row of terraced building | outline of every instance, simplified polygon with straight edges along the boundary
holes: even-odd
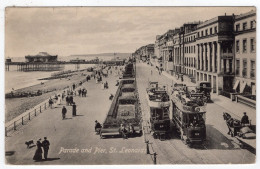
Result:
[[[256,11],[252,11],[239,15],[230,15],[218,16],[209,20],[202,22],[185,23],[179,28],[172,29],[161,35],[156,36],[155,44],[151,44],[141,47],[133,53],[133,56],[137,57],[145,62],[155,65],[160,69],[174,76],[180,74],[188,77],[193,82],[207,81],[211,82],[212,92],[215,93],[224,95],[232,93],[237,93],[255,95],[256,93]]]

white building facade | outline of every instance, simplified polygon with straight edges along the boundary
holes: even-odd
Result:
[[[256,11],[250,11],[250,12],[236,16],[235,17],[234,29],[235,39],[234,41],[235,45],[235,83],[233,88],[236,92],[241,93],[248,93],[252,95],[256,95]]]

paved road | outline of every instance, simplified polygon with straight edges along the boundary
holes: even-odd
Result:
[[[181,140],[174,134],[171,140],[161,141],[154,139],[150,136],[148,136],[152,145],[154,149],[158,155],[157,161],[161,164],[226,164],[231,163],[235,164],[254,163],[255,159],[255,154],[246,149],[241,149],[235,141],[227,133],[227,127],[224,121],[222,116],[222,112],[228,109],[231,111],[230,107],[223,107],[219,100],[221,97],[214,96],[213,99],[216,103],[207,104],[206,126],[207,128],[207,140],[205,146],[198,148],[190,148],[183,144]],[[148,84],[148,80],[157,81],[170,87],[172,83],[172,80],[163,75],[159,75],[159,73],[152,67],[142,63],[137,63],[137,82],[142,108],[144,110],[144,115],[146,118],[150,115],[146,113],[148,113],[147,102],[145,96],[145,90]]]
[[[100,85],[95,84],[94,80],[82,84],[87,88],[88,92],[86,99],[78,96],[74,98],[77,104],[78,116],[72,118],[71,111],[71,107],[67,105],[68,111],[66,120],[62,120],[61,115],[61,108],[65,103],[61,105],[54,109],[49,109],[45,111],[14,135],[6,138],[5,151],[9,154],[6,158],[6,162],[12,164],[32,164],[37,165],[42,164],[46,165],[51,164],[152,164],[151,156],[145,154],[145,146],[143,137],[130,138],[126,140],[119,138],[100,139],[100,137],[94,133],[94,121],[97,120],[103,123],[112,101],[108,100],[109,95],[116,92],[115,82],[118,77],[111,76],[103,79],[108,81],[110,87],[109,90],[102,90]],[[47,136],[51,144],[49,152],[49,161],[34,162],[32,159],[36,148],[34,147],[27,149],[24,142],[32,139],[35,141],[46,136]],[[62,148],[71,150],[65,150],[60,153]]]

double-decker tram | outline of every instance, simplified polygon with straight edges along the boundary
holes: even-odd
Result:
[[[159,86],[158,82],[149,82],[149,84],[147,90],[147,97],[148,103],[150,110],[150,117],[151,127],[154,139],[155,138],[164,139],[169,136],[170,130],[170,120],[169,116],[170,100],[168,92],[167,94],[166,86]]]
[[[204,142],[206,139],[206,127],[205,123],[206,117],[206,104],[203,98],[203,94],[201,93],[192,93],[188,92],[187,87],[182,84],[175,84],[171,95],[172,105],[172,120],[177,131],[179,131],[181,138],[185,143],[186,144],[190,145],[198,143],[200,144]]]

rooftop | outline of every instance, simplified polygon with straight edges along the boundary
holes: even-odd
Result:
[[[235,16],[235,20],[243,19],[244,18],[248,17],[252,15],[256,15],[256,11],[254,10],[253,10],[249,11],[249,12],[238,15]]]

